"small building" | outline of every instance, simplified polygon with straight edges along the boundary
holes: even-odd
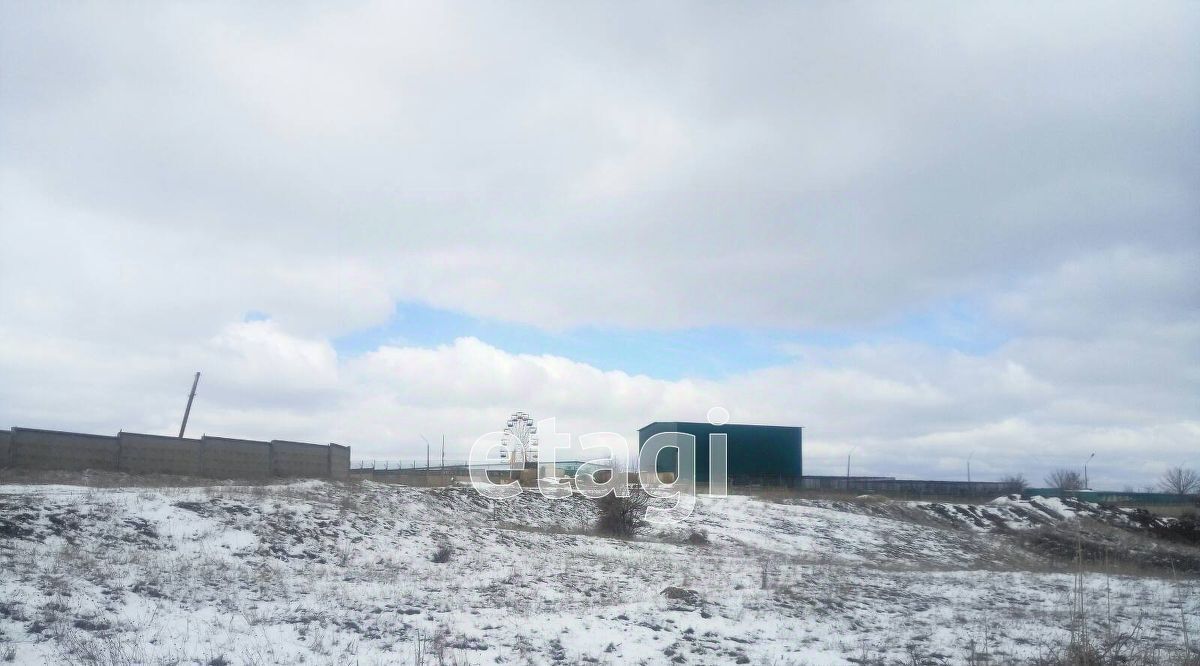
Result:
[[[680,433],[694,436],[696,440],[696,482],[708,482],[710,474],[709,435],[724,433],[727,437],[728,482],[732,485],[761,484],[799,485],[802,474],[802,428],[797,426],[784,426],[737,424],[714,425],[709,423],[683,422],[653,422],[638,430],[639,451],[649,438],[660,433]],[[659,456],[657,471],[678,474],[678,460],[673,449],[668,449]]]

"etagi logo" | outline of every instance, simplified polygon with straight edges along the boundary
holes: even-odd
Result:
[[[559,455],[571,452],[583,461],[573,476],[574,488],[558,479],[537,474],[536,492],[549,499],[563,499],[577,492],[589,498],[598,499],[612,493],[625,498],[636,492],[644,492],[649,498],[645,519],[655,525],[671,525],[686,519],[694,510],[697,492],[697,442],[694,434],[679,432],[663,432],[652,435],[642,445],[638,455],[637,484],[633,484],[621,461],[628,460],[629,443],[621,434],[609,432],[588,433],[578,437],[579,448],[572,451],[570,434],[556,432],[556,419],[550,418],[536,422],[539,439],[532,456],[526,442],[514,442],[512,432],[497,431],[484,434],[473,443],[469,456],[469,468],[472,485],[482,495],[494,500],[510,500],[529,490],[518,481],[494,482],[488,472],[506,470],[522,470],[536,459],[536,468],[554,467]],[[709,434],[707,445],[708,477],[705,490],[708,495],[726,496],[728,492],[728,450],[727,433]],[[676,461],[674,478],[667,482],[656,472],[660,459],[665,456]],[[709,423],[720,426],[728,422],[728,411],[717,406],[709,411]],[[521,457],[513,457],[512,451],[522,449]],[[511,456],[507,461],[501,452]]]

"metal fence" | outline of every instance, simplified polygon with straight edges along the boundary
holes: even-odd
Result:
[[[350,470],[386,470],[431,469],[466,467],[469,462],[465,459],[447,459],[443,462],[440,458],[431,460],[422,459],[357,459],[350,462]]]
[[[1098,491],[1094,490],[1067,490],[1056,488],[1028,488],[1023,492],[1023,496],[1030,497],[1039,496],[1044,497],[1073,498],[1092,503],[1139,506],[1200,506],[1200,494],[1184,495],[1165,493]]]

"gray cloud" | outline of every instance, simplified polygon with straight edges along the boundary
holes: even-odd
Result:
[[[1029,8],[948,7],[919,12],[853,7],[770,7],[653,12],[642,19],[540,9],[403,10],[367,4],[289,17],[221,6],[149,8],[118,16],[98,9],[6,10],[3,143],[10,167],[44,188],[45,196],[141,226],[204,230],[213,245],[251,247],[299,261],[341,252],[377,270],[370,281],[393,296],[434,300],[484,315],[583,323],[675,326],[747,320],[780,325],[836,325],[866,321],[1028,270],[1049,268],[1068,254],[1130,242],[1162,248],[1196,243],[1197,99],[1196,10],[1188,5],[1062,6],[1057,15],[1029,16]],[[602,292],[629,283],[655,287],[605,299]],[[699,285],[712,307],[683,306]]]

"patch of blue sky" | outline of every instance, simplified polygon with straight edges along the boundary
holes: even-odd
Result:
[[[414,303],[399,303],[391,319],[383,325],[351,333],[333,341],[339,355],[356,356],[386,345],[429,347],[452,343],[456,338],[473,337],[510,353],[561,356],[605,370],[615,370],[669,380],[682,378],[715,379],[795,361],[793,349],[806,346],[837,347],[876,342],[907,342],[980,354],[996,348],[1008,338],[992,325],[979,309],[965,302],[955,302],[875,327],[840,330],[795,331],[775,329],[708,327],[677,330],[640,330],[616,328],[581,327],[563,331],[546,331],[530,325],[478,318],[457,312]]]
[[[952,349],[971,354],[985,354],[998,348],[1011,337],[1011,333],[986,316],[982,308],[968,301],[957,300],[941,303],[934,307],[899,319],[870,333],[871,339],[885,338],[923,344],[934,347]]]

